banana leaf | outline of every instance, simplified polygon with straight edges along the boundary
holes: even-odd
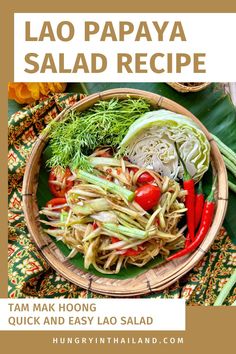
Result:
[[[211,132],[217,136],[227,145],[236,152],[236,110],[230,98],[218,84],[212,84],[203,91],[195,93],[179,93],[167,85],[162,83],[87,83],[85,84],[68,84],[67,89],[68,92],[83,92],[89,94],[113,88],[126,87],[141,89],[159,94],[169,98],[184,106],[196,116],[207,128]],[[121,279],[126,279],[142,273],[156,265],[164,261],[161,257],[157,257],[142,268],[132,266],[122,269],[118,275],[103,275],[91,267],[88,271],[96,275]],[[37,195],[38,202],[40,207],[44,206],[48,200],[52,198],[48,186],[48,173],[43,160],[39,176],[39,185]],[[233,241],[236,243],[236,220],[235,215],[236,195],[230,192],[229,203],[227,212],[224,223],[228,233]],[[83,263],[83,255],[77,254],[70,262],[79,268],[84,270]],[[9,104],[9,115],[21,108],[21,106],[12,101]],[[69,255],[70,250],[60,241],[57,245],[65,256]],[[211,172],[205,175],[205,184],[206,188],[205,191],[208,192],[211,182]],[[229,173],[229,179],[236,184],[236,179]],[[44,159],[48,158],[45,153]]]

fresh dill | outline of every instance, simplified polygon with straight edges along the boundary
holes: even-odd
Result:
[[[97,147],[107,145],[116,148],[124,137],[129,127],[135,120],[145,113],[151,110],[150,104],[145,99],[134,99],[128,98],[123,100],[113,99],[106,101],[99,101],[90,108],[82,112],[72,111],[61,121],[51,122],[49,129],[49,147],[51,151],[51,156],[47,162],[47,164],[50,168],[60,166],[64,168],[68,166],[73,169],[79,168],[88,171],[92,168],[87,158]]]

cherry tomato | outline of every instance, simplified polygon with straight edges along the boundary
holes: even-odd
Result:
[[[62,205],[67,203],[66,198],[54,198],[50,200],[46,203],[46,207],[50,207],[52,208],[57,206]],[[67,207],[63,207],[61,208],[57,208],[56,211],[58,212],[62,212],[60,211],[65,210],[69,208]]]
[[[146,184],[136,189],[135,193],[135,197],[134,200],[145,210],[149,210],[151,209],[158,204],[161,195],[161,191],[159,187],[150,184]]]
[[[137,183],[141,184],[145,184],[151,182],[155,181],[154,180],[154,179],[148,172],[144,172],[138,177],[137,182]],[[134,167],[130,168],[130,170],[134,172],[134,175],[137,171],[138,173],[138,168]]]
[[[48,184],[49,184],[49,188],[51,192],[55,197],[60,197],[58,198],[64,197],[66,192],[71,189],[74,183],[73,181],[68,180],[68,177],[72,176],[72,174],[69,168],[67,167],[64,174],[56,174],[54,170],[55,169],[52,169],[49,175],[49,179]],[[61,186],[53,183],[54,181],[59,182],[64,184],[64,187]]]
[[[138,255],[143,251],[143,247],[139,246],[138,246],[137,250],[136,250],[132,248],[127,249],[125,253],[124,252],[123,256],[134,256]],[[112,243],[116,243],[120,241],[118,238],[114,237],[111,238],[112,242]]]
[[[147,172],[145,172],[141,174],[138,178],[137,182],[141,184],[150,183],[148,182],[153,182],[154,180],[154,178]]]
[[[134,174],[138,172],[139,169],[135,167],[130,167],[129,169],[131,172],[132,170]]]

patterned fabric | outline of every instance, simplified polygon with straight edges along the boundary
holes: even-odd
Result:
[[[9,152],[8,156],[9,176],[9,298],[26,298],[30,297],[49,298],[71,298],[104,297],[80,288],[64,279],[50,267],[32,242],[25,222],[21,204],[22,200],[21,193],[22,183],[26,162],[33,145],[42,129],[67,106],[72,104],[84,97],[78,94],[58,94],[53,96],[47,97],[36,105],[29,106],[11,116],[9,122]],[[170,298],[185,298],[188,305],[213,305],[217,295],[232,273],[236,265],[236,248],[231,242],[225,230],[222,228],[210,250],[191,272],[183,277],[173,285],[163,291],[149,294],[141,297]],[[236,289],[234,288],[223,304],[228,305],[232,304],[236,298]]]

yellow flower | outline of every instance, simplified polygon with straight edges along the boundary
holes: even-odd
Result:
[[[8,99],[12,99],[21,104],[25,104],[24,103],[28,104],[33,102],[37,100],[42,96],[44,95],[48,95],[50,93],[59,93],[64,92],[64,91],[66,87],[66,83],[10,83],[12,82],[8,83]]]

